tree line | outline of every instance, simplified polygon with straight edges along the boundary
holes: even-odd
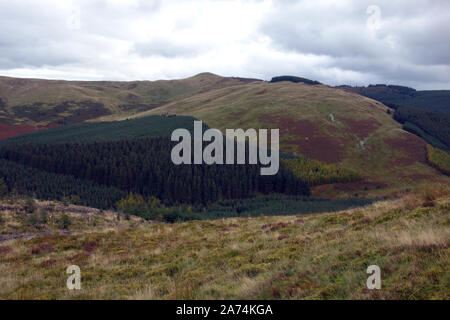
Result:
[[[294,158],[285,158],[281,161],[299,178],[308,182],[310,186],[334,183],[345,183],[360,180],[361,178],[357,173],[349,169],[333,164],[324,163],[317,160],[304,158],[292,157]]]
[[[114,208],[115,204],[121,199],[127,196],[126,192],[113,187],[109,187],[103,186],[91,181],[79,179],[72,176],[52,173],[19,164],[15,162],[0,159],[0,179],[4,180],[4,185],[0,182],[0,196],[10,193],[33,196],[40,199],[50,200],[69,201],[73,203],[103,209],[107,209]]]
[[[393,118],[404,125],[404,129],[420,136],[428,142],[438,148],[447,149],[450,147],[450,117],[446,115],[418,108],[402,105],[392,104],[388,104],[388,106],[395,109],[395,112]],[[428,137],[429,134],[432,138]]]
[[[51,144],[29,144],[21,146],[11,145],[3,146],[0,151],[0,158],[56,174],[72,176],[78,179],[95,182],[96,184],[115,188],[122,191],[140,194],[146,197],[155,197],[162,200],[167,205],[182,203],[205,204],[224,199],[247,198],[258,194],[281,193],[295,195],[310,195],[309,184],[299,179],[289,170],[281,165],[278,174],[271,176],[260,176],[260,165],[237,164],[233,165],[174,165],[170,157],[171,149],[175,143],[170,141],[169,137],[146,138],[81,144],[77,143]]]
[[[272,78],[270,82],[273,83],[277,82],[286,81],[297,83],[303,83],[311,85],[317,85],[321,84],[320,82],[301,77],[286,75],[284,76],[277,76]]]

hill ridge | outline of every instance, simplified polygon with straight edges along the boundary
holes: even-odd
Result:
[[[0,76],[0,123],[9,125],[23,123],[34,125],[47,125],[51,123],[77,123],[107,115],[128,115],[153,108],[175,100],[187,97],[202,92],[206,92],[213,89],[259,81],[258,79],[253,79],[229,77],[223,77],[209,73],[201,73],[185,79],[167,80],[105,81],[81,81],[37,79],[4,77]]]
[[[338,187],[340,193],[363,196],[369,192],[383,196],[387,194],[385,188],[406,189],[409,185],[425,180],[449,181],[445,177],[426,163],[426,141],[402,129],[402,125],[394,120],[388,112],[389,108],[380,102],[354,93],[324,85],[315,85],[287,82],[256,82],[248,84],[217,89],[187,97],[132,116],[134,118],[151,115],[165,114],[188,115],[201,120],[210,127],[223,131],[228,128],[258,129],[265,128],[280,128],[281,153],[294,154],[330,163],[335,163],[359,173],[366,180],[342,185],[315,188],[325,195],[334,194]]]

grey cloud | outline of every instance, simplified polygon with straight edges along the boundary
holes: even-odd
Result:
[[[173,58],[181,56],[187,57],[191,57],[201,53],[203,48],[195,44],[183,44],[172,41],[169,39],[157,38],[150,41],[143,43],[145,42],[136,43],[133,47],[132,51],[144,57],[153,56],[160,56],[168,58]]]
[[[151,29],[138,29],[136,22],[159,21],[162,13],[168,14],[167,1],[146,1],[114,2],[103,0],[82,0],[73,2],[73,7],[66,2],[46,0],[36,1],[17,1],[0,1],[0,72],[17,69],[30,70],[49,68],[82,74],[87,69],[92,77],[106,75],[118,75],[122,81],[146,78],[154,79],[152,72],[170,76],[188,76],[201,71],[224,72],[228,75],[254,77],[269,79],[273,76],[290,73],[311,78],[330,84],[355,83],[360,85],[378,82],[398,83],[423,88],[450,88],[450,37],[447,26],[450,19],[450,2],[434,0],[364,1],[355,0],[341,1],[295,1],[275,0],[262,18],[249,27],[252,31],[245,39],[232,37],[222,46],[221,39],[208,36],[197,38],[185,30],[195,30],[196,21],[187,13],[173,10],[174,18],[170,25],[155,26]],[[367,28],[367,7],[374,4],[381,9],[381,27],[375,32]],[[68,29],[67,23],[75,11],[80,26]],[[248,3],[264,6],[264,1],[248,1]],[[258,41],[266,38],[271,40],[260,47]],[[186,0],[169,2],[176,10],[177,4]],[[210,1],[212,5],[227,3],[222,1]],[[229,26],[234,26],[235,21],[230,17]],[[182,38],[183,34],[190,34],[192,38]],[[148,70],[141,70],[141,64],[145,64]],[[215,24],[214,18],[207,23]],[[198,30],[206,33],[210,30]],[[158,70],[153,72],[155,64]]]
[[[332,61],[328,66],[344,70],[365,73],[373,79],[380,79],[385,82],[394,79],[400,82],[417,82],[450,81],[450,76],[444,76],[450,64],[450,39],[446,25],[450,18],[450,3],[446,1],[377,1],[381,14],[381,27],[375,32],[367,27],[366,23],[369,16],[365,9],[374,2],[355,1],[334,6],[321,7],[319,2],[317,6],[311,6],[310,2],[301,1],[294,4],[286,2],[279,3],[260,27],[260,31],[270,37],[275,47],[281,50],[293,51],[304,54],[324,55],[330,57]],[[434,66],[439,64],[442,68],[424,68],[422,66]]]
[[[78,60],[76,51],[70,50],[69,40],[66,34],[64,34],[63,20],[58,17],[58,9],[52,14],[35,4],[31,3],[27,6],[19,2],[12,2],[7,4],[3,2],[0,6],[0,69],[8,69],[26,67],[40,67],[45,65],[52,66],[74,63]]]

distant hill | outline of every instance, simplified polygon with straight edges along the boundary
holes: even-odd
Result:
[[[259,80],[231,77],[227,78],[208,73],[202,73],[189,78],[178,80],[139,81],[124,82],[118,81],[73,81],[30,79],[0,77],[0,124],[12,124],[27,123],[33,125],[46,125],[50,123],[71,124],[108,115],[112,116],[117,115],[124,116],[138,112],[148,110],[176,100],[215,89],[244,84]]]
[[[385,104],[391,104],[404,105],[422,108],[431,111],[438,112],[450,115],[450,90],[431,90],[419,91],[412,88],[396,85],[376,84],[378,85],[370,85],[367,87],[353,87],[345,85],[337,87],[348,91],[360,94],[379,101]]]
[[[303,83],[313,85],[317,85],[321,84],[321,83],[317,81],[295,76],[276,76],[278,77],[273,77],[270,82],[274,83],[275,82],[288,81],[296,83]]]

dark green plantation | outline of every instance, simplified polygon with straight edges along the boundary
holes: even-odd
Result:
[[[71,175],[56,174],[26,166],[10,161],[0,159],[0,176],[4,177],[5,183],[9,186],[10,192],[31,196],[41,199],[56,200],[103,209],[117,209],[127,214],[132,214],[146,219],[159,220],[170,222],[192,220],[213,219],[229,217],[241,217],[265,215],[284,215],[336,211],[369,204],[373,200],[361,199],[321,199],[309,198],[301,195],[295,196],[276,194],[262,195],[246,199],[233,199],[216,201],[205,206],[201,204],[194,205],[182,204],[167,206],[157,200],[155,205],[155,198],[151,197],[146,200],[138,195],[127,194],[124,190],[99,184],[89,180],[75,178]]]
[[[147,202],[140,195],[129,194],[126,198],[121,200],[117,205],[118,209],[128,215],[133,215],[140,216],[146,219],[155,220],[162,220],[168,222],[195,220],[209,220],[233,217],[258,217],[262,215],[269,216],[303,214],[340,211],[371,204],[375,200],[351,198],[347,199],[325,199],[277,194],[262,195],[245,199],[234,199],[217,201],[207,206],[196,205],[192,206],[186,205],[182,205],[167,207],[162,204],[155,198],[150,198]]]
[[[169,136],[174,129],[185,128],[192,131],[195,118],[182,116],[151,116],[143,118],[116,122],[86,123],[59,127],[7,139],[0,143],[0,174],[4,179],[10,192],[27,195],[42,199],[63,201],[103,209],[117,209],[128,215],[137,215],[143,218],[173,222],[181,220],[204,219],[243,216],[254,216],[266,212],[273,215],[324,212],[343,209],[368,204],[369,200],[357,199],[329,200],[308,198],[310,191],[308,183],[299,179],[281,163],[279,173],[273,176],[260,176],[260,165],[174,165],[170,158],[171,149],[175,142],[171,142]]]
[[[381,102],[387,105],[392,104],[401,105],[405,105],[440,113],[450,115],[450,90],[426,90],[420,91],[405,86],[393,85],[378,84],[376,85],[370,85],[367,87],[360,87],[340,86],[338,87],[352,92],[357,93]]]
[[[393,117],[395,120],[403,124],[403,129],[419,136],[435,147],[446,150],[450,148],[450,90],[440,90],[418,91],[409,87],[394,85],[377,84],[364,87],[338,86],[347,91],[354,92],[381,102],[395,110]]]
[[[421,137],[433,146],[443,149],[448,149],[450,146],[450,116],[418,108],[407,106],[391,104],[389,106],[395,109],[394,119],[403,124],[404,124],[404,129],[413,133]]]
[[[194,208],[194,212],[198,212],[198,214],[211,219],[217,218],[236,217],[254,217],[263,215],[268,216],[279,215],[304,214],[322,212],[330,212],[344,210],[355,207],[363,206],[371,204],[374,200],[353,198],[345,199],[327,199],[313,198],[298,196],[293,196],[278,194],[269,194],[247,199],[231,200],[220,201],[212,204],[202,211]]]
[[[170,136],[173,130],[180,128],[185,128],[192,131],[195,118],[187,116],[178,116],[172,115],[170,116],[149,116],[143,118],[109,122],[83,123],[58,127],[27,134],[0,141],[0,146],[8,144],[14,144],[21,145],[27,143],[38,143],[42,144],[55,143],[77,142],[81,143],[105,141],[112,141],[138,137],[165,136]]]
[[[127,195],[127,193],[116,188],[103,186],[91,181],[79,179],[69,175],[56,174],[26,166],[10,161],[0,159],[0,178],[2,176],[10,192],[21,195],[28,195],[40,199],[66,201],[79,205],[83,205],[103,209],[113,208],[116,202]]]
[[[321,84],[320,82],[301,77],[285,75],[286,76],[277,76],[272,78],[270,82],[273,83],[277,82],[286,81],[297,83],[303,83],[311,85],[317,85]]]
[[[146,138],[84,144],[28,144],[24,146],[9,145],[1,148],[0,153],[1,158],[48,172],[65,175],[71,175],[80,179],[93,181],[99,184],[117,188],[124,191],[138,193],[146,197],[154,196],[170,205],[179,203],[206,204],[222,199],[248,198],[257,194],[282,193],[297,195],[309,195],[310,191],[307,183],[297,179],[293,173],[281,165],[277,175],[267,176],[260,175],[260,165],[205,165],[175,165],[171,160],[171,150],[175,143],[170,141],[169,137]]]

